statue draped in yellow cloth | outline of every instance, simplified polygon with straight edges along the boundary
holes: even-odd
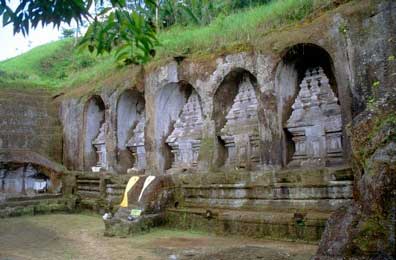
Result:
[[[128,208],[128,193],[137,182],[139,180],[139,176],[132,176],[129,180],[126,187],[124,194],[123,199],[120,205],[120,207],[126,208],[127,206]]]

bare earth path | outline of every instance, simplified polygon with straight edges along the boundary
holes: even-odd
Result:
[[[135,237],[125,238],[111,238],[103,236],[104,226],[100,216],[86,215],[74,215],[58,214],[41,216],[0,219],[0,260],[37,259],[132,259],[140,260],[157,259],[185,260],[190,259],[202,260],[207,259],[264,259],[268,260],[299,259],[309,259],[315,252],[317,246],[295,243],[279,242],[263,240],[246,239],[235,237],[218,237],[200,233],[185,231],[178,231],[166,229],[156,229],[149,233]]]

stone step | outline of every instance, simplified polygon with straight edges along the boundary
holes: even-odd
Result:
[[[283,240],[294,240],[315,241],[319,240],[325,227],[325,224],[330,214],[321,212],[311,211],[303,213],[291,211],[285,212],[274,210],[270,211],[236,210],[223,210],[210,208],[210,212],[205,208],[169,208],[166,212],[167,225],[174,228],[185,229],[197,229],[221,235],[233,234],[259,238],[267,238]]]
[[[100,192],[98,191],[83,190],[79,190],[78,189],[77,194],[83,197],[93,197],[95,198],[100,197]]]
[[[93,191],[100,192],[100,187],[98,186],[94,186],[82,185],[78,185],[77,188],[78,191]]]
[[[186,198],[182,205],[183,207],[198,208],[207,208],[230,209],[247,209],[256,208],[260,210],[271,210],[275,209],[281,211],[297,210],[308,211],[312,210],[322,212],[331,212],[335,210],[341,206],[351,201],[353,198],[335,199],[301,199],[297,200],[287,199],[279,199],[275,200],[271,199],[229,199],[207,198]]]
[[[306,186],[281,186],[277,187],[273,186],[239,187],[224,187],[219,185],[215,185],[195,187],[181,187],[184,197],[189,198],[228,199],[304,199],[350,199],[352,196],[352,183],[347,183],[337,183],[336,185]]]
[[[312,223],[316,224],[318,221],[322,222],[327,220],[330,217],[331,213],[327,212],[312,211],[306,212],[302,212],[292,211],[286,212],[274,210],[272,211],[261,211],[256,209],[242,210],[220,209],[194,208],[185,208],[168,208],[167,211],[169,212],[186,213],[190,214],[199,215],[203,217],[208,218],[207,212],[210,211],[211,217],[216,218],[222,220],[226,220],[247,222],[258,223],[269,223],[286,224],[291,222],[294,223],[297,221],[306,220],[306,224]]]
[[[108,184],[107,183],[106,188],[116,189],[120,189],[125,190],[126,186],[127,185],[113,184]]]
[[[190,185],[184,185],[179,188],[186,189],[236,189],[240,188],[244,189],[263,188],[270,188],[268,189],[281,187],[296,188],[315,188],[336,187],[340,187],[349,186],[353,185],[353,181],[329,181],[325,183],[313,184],[297,182],[289,182],[281,183],[283,182],[278,182],[271,184],[266,185],[248,184],[241,183],[231,184],[226,184],[222,183],[212,184]]]
[[[65,201],[64,200],[64,199],[57,197],[53,197],[55,198],[36,199],[25,200],[11,201],[4,202],[0,204],[0,209],[8,208],[19,207],[31,206],[41,204],[57,204]]]
[[[120,190],[106,190],[106,194],[108,195],[119,196],[123,196],[124,194],[124,192]]]
[[[61,198],[62,196],[63,195],[59,193],[57,194],[52,194],[45,193],[41,194],[37,194],[33,196],[23,195],[8,197],[5,200],[5,202],[20,201],[29,201],[45,199]]]
[[[84,183],[99,185],[100,184],[100,180],[99,179],[95,180],[97,179],[77,179],[77,184]]]

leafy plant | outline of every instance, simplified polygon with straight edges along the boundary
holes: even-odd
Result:
[[[87,47],[90,52],[96,51],[97,54],[110,53],[115,48],[115,56],[118,61],[127,64],[141,64],[146,63],[149,59],[155,55],[154,47],[158,42],[156,36],[156,32],[154,24],[146,21],[144,17],[136,12],[129,12],[120,8],[115,9],[109,8],[105,8],[94,21],[90,26],[80,43],[80,47]],[[101,16],[103,19],[100,21]]]
[[[40,24],[45,25],[52,24],[59,27],[61,23],[65,23],[70,24],[74,20],[78,25],[82,25],[85,19],[91,22],[86,34],[81,42],[81,46],[87,46],[92,53],[95,49],[99,55],[105,52],[110,52],[115,48],[117,60],[126,64],[135,63],[144,63],[148,61],[150,56],[154,56],[154,47],[157,43],[156,36],[156,31],[154,26],[150,19],[138,10],[129,10],[126,0],[84,0],[62,1],[51,0],[47,1],[37,0],[21,0],[19,4],[15,10],[11,9],[7,3],[7,0],[0,0],[0,13],[3,17],[3,25],[13,24],[14,29],[14,33],[22,32],[23,35],[28,35],[30,27],[35,28]],[[105,2],[109,5],[93,18],[89,11],[93,3],[101,7],[105,6]],[[152,9],[156,6],[155,0],[143,0],[138,2],[142,2],[147,8]]]

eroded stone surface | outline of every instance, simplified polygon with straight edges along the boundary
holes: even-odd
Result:
[[[12,167],[8,167],[7,165],[0,164],[0,192],[7,196],[20,194],[21,195],[32,195],[36,193],[43,192],[47,192],[48,189],[52,188],[51,182],[49,178],[42,174],[34,167],[30,164],[24,165],[17,165]]]
[[[101,169],[107,169],[107,156],[106,145],[105,132],[106,124],[102,122],[101,128],[100,126],[99,132],[95,139],[92,142],[92,144],[95,148],[97,155],[97,160],[96,167],[98,167]]]
[[[138,171],[143,170],[146,168],[146,164],[145,141],[145,135],[144,131],[145,127],[145,116],[141,117],[138,123],[133,131],[133,135],[132,136],[127,143],[126,146],[131,152],[134,158],[134,164],[132,169]]]
[[[292,107],[293,111],[287,123],[287,127],[293,136],[293,140],[295,144],[295,152],[288,166],[325,166],[333,162],[342,162],[343,151],[342,146],[342,126],[341,111],[340,107],[337,103],[338,99],[335,96],[329,84],[329,80],[321,67],[306,70],[305,76],[300,85],[300,90]]]
[[[224,141],[228,152],[228,156],[226,162],[226,166],[234,166],[246,168],[257,166],[260,162],[259,153],[259,140],[258,117],[257,111],[258,103],[253,85],[248,77],[245,77],[239,86],[238,93],[235,98],[232,106],[226,117],[226,124],[221,130],[221,137]]]
[[[194,91],[190,96],[174,126],[174,129],[170,136],[165,140],[172,148],[172,152],[174,155],[174,159],[172,167],[193,167],[197,166],[201,140],[202,138],[202,133],[203,121],[202,110],[198,94]]]

